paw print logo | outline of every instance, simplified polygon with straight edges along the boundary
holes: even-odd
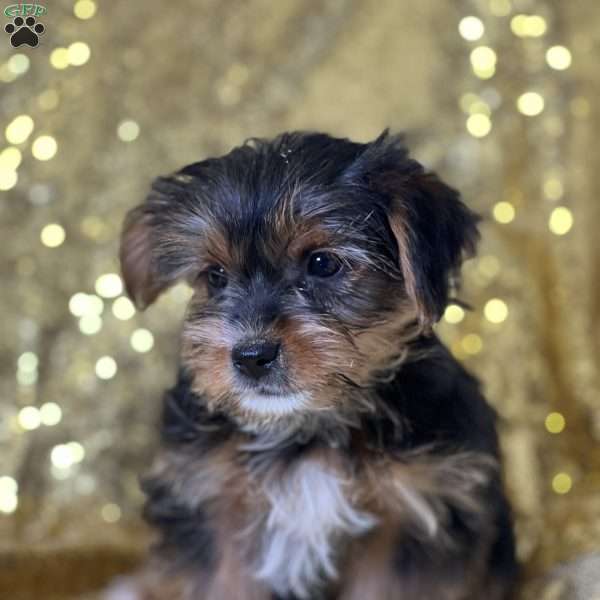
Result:
[[[13,18],[13,22],[5,25],[5,32],[11,35],[10,40],[11,45],[15,48],[25,44],[35,48],[39,42],[39,36],[44,33],[46,27],[41,23],[37,23],[35,17],[30,16],[25,19],[19,16]]]

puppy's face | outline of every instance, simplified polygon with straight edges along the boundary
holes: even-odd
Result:
[[[361,409],[365,391],[402,359],[408,341],[439,318],[447,302],[449,279],[459,268],[463,250],[471,251],[476,237],[475,218],[460,201],[457,194],[409,158],[398,139],[384,135],[367,145],[318,134],[292,133],[267,141],[254,141],[221,158],[193,164],[170,177],[157,179],[146,202],[132,211],[125,222],[121,251],[122,268],[128,291],[141,307],[150,304],[162,290],[183,277],[194,289],[183,331],[183,362],[192,378],[194,390],[214,409],[223,410],[248,423],[319,413],[346,414]]]

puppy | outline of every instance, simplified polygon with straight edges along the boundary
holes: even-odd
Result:
[[[114,591],[113,597],[186,600],[495,600],[510,598],[516,569],[510,512],[502,488],[494,413],[483,398],[477,381],[450,355],[431,329],[446,307],[463,259],[475,251],[478,218],[460,201],[459,194],[410,158],[400,138],[385,132],[371,143],[358,143],[318,133],[293,132],[269,140],[253,139],[224,156],[192,164],[170,176],[156,179],[145,202],[127,214],[120,255],[126,289],[139,308],[145,308],[173,283],[185,279],[193,290],[183,329],[178,383],[166,394],[162,422],[162,450],[143,486],[148,499],[144,514],[161,536],[143,573]]]

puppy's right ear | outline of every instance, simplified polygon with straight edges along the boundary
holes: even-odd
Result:
[[[123,227],[119,255],[122,275],[127,293],[137,307],[143,310],[155,301],[159,294],[167,287],[167,283],[161,283],[154,257],[153,228],[153,215],[146,205],[142,204],[131,210],[126,216]]]
[[[210,160],[192,164],[169,176],[156,178],[153,182],[149,195],[142,204],[132,209],[125,218],[121,237],[120,254],[121,270],[127,293],[139,309],[144,309],[154,302],[161,293],[178,281],[189,278],[198,272],[199,264],[198,247],[207,227],[207,216],[205,208],[208,198],[206,191],[206,169],[211,165]]]

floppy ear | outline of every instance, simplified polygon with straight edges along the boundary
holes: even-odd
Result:
[[[153,245],[153,231],[152,214],[147,210],[145,205],[140,205],[128,212],[125,219],[122,232],[119,256],[120,260],[121,270],[127,293],[139,309],[144,309],[152,303],[164,289],[166,285],[161,284],[155,265]]]
[[[448,302],[451,289],[459,284],[460,268],[464,259],[474,254],[479,236],[477,225],[479,217],[462,202],[458,192],[444,183],[433,173],[427,172],[416,161],[407,160],[401,173],[385,173],[378,181],[390,199],[388,216],[390,228],[397,242],[399,262],[408,293],[416,304],[422,325],[430,326],[441,318]]]
[[[127,293],[138,308],[143,310],[153,303],[160,294],[184,275],[186,257],[184,237],[186,224],[195,225],[194,216],[187,201],[191,193],[189,188],[193,178],[183,170],[168,177],[160,177],[154,180],[151,191],[144,203],[130,210],[125,219],[122,231],[119,255],[122,275]]]

